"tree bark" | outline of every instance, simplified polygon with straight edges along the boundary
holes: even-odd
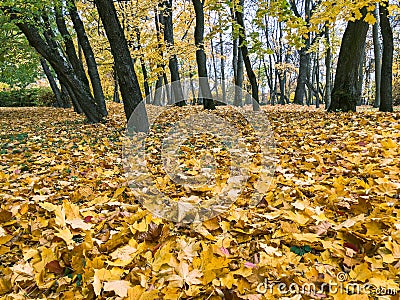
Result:
[[[144,87],[146,99],[146,103],[149,104],[150,104],[151,97],[150,96],[150,88],[148,82],[148,75],[145,63],[143,58],[141,54],[139,59],[142,71],[144,82]],[[136,27],[135,29],[137,40],[137,50],[141,51],[141,37],[140,33],[139,28]]]
[[[120,103],[119,88],[117,72],[116,71],[115,66],[113,66],[113,73],[114,85],[113,102],[118,103]]]
[[[362,58],[359,67],[358,77],[357,80],[357,95],[359,95],[357,105],[362,105],[363,103],[363,99],[362,95],[364,82],[364,69],[366,62],[366,43],[364,43],[363,48],[362,54]]]
[[[310,58],[310,54],[306,52],[308,51],[307,46],[302,48],[298,51],[300,57],[299,72],[295,93],[294,102],[296,104],[303,105],[304,103],[304,98],[306,90],[306,85],[309,75],[308,77]],[[306,39],[309,41],[309,38]],[[308,45],[309,47],[309,43],[308,41]]]
[[[71,106],[71,97],[68,92],[66,85],[60,81],[60,78],[59,80],[61,88],[61,97],[63,105],[62,107],[65,108],[70,108]]]
[[[52,90],[56,99],[55,107],[63,107],[63,101],[61,96],[61,92],[57,85],[57,84],[51,72],[49,67],[44,58],[42,58],[40,59],[41,65]]]
[[[356,106],[359,100],[360,96],[357,91],[357,85],[359,74],[359,67],[363,58],[363,50],[369,25],[363,19],[352,22],[348,22],[342,41],[338,61],[334,85],[332,93],[331,102],[328,111],[334,112],[338,111],[342,111],[346,112],[351,111],[356,111]],[[365,7],[362,11],[364,16],[365,16],[366,11]]]
[[[326,23],[325,28],[325,36],[327,44],[327,48],[325,60],[326,75],[325,82],[325,108],[328,109],[330,105],[331,101],[331,95],[332,85],[331,80],[332,56],[332,52],[330,40],[330,30],[328,25]]]
[[[75,30],[85,58],[88,70],[88,72],[92,85],[93,90],[94,98],[103,116],[107,116],[108,114],[106,107],[105,99],[98,70],[97,65],[94,54],[85,30],[84,25],[80,17],[75,4],[75,0],[68,0],[69,13],[71,17],[73,24]]]
[[[67,28],[64,17],[60,8],[55,8],[56,22],[58,30],[62,37],[64,43],[66,55],[67,55],[68,59],[72,66],[75,72],[85,84],[87,84],[89,89],[89,82],[87,77],[85,71],[84,67],[76,52],[76,50],[71,36]]]
[[[373,40],[374,50],[375,72],[375,94],[374,107],[377,108],[380,106],[380,101],[381,79],[381,72],[382,68],[381,63],[382,56],[381,51],[381,45],[379,35],[379,27],[380,29],[379,20],[379,6],[376,6],[375,12],[374,15],[375,16],[377,21],[376,22],[373,26]]]
[[[171,85],[173,94],[174,104],[177,106],[182,106],[187,105],[184,98],[181,84],[180,79],[178,62],[175,52],[169,58],[169,63],[168,65],[170,70],[171,80]],[[173,52],[174,44],[173,24],[172,19],[172,0],[163,1],[164,11],[163,26],[164,24],[164,39],[166,43],[168,50]]]
[[[297,79],[297,83],[295,92],[294,101],[295,104],[304,105],[304,98],[306,91],[306,85],[309,80],[310,76],[310,64],[311,56],[308,52],[311,43],[310,32],[305,40],[305,46],[298,51],[300,59],[299,70],[299,74]],[[304,0],[305,14],[305,20],[308,25],[311,15],[311,0]],[[296,5],[292,0],[291,5],[292,9],[297,17],[301,17],[300,13],[299,13]],[[309,101],[313,101],[312,100],[309,96]],[[310,91],[311,96],[313,91]]]
[[[87,87],[77,76],[74,72],[70,64],[56,51],[45,42],[40,35],[38,29],[28,24],[20,22],[15,14],[11,13],[10,17],[18,22],[16,24],[26,37],[32,47],[34,47],[39,54],[48,61],[55,71],[64,79],[66,84],[68,84],[70,89],[74,89],[77,100],[81,109],[90,123],[96,123],[102,121],[102,115],[91,94]]]
[[[220,70],[221,76],[222,94],[222,101],[225,103],[227,103],[226,95],[226,91],[225,72],[225,66],[224,49],[222,33],[222,31],[221,30],[219,34],[220,50]]]
[[[195,12],[196,18],[196,23],[194,36],[195,44],[197,48],[196,53],[196,59],[198,68],[199,82],[201,93],[201,98],[203,98],[203,105],[204,109],[215,109],[215,104],[213,100],[209,84],[207,71],[207,67],[206,56],[204,50],[204,12],[203,8],[204,2],[200,0],[192,0]]]
[[[239,26],[239,46],[243,56],[243,59],[246,70],[247,76],[251,85],[252,93],[252,98],[256,101],[253,101],[253,110],[257,111],[260,110],[259,103],[259,95],[257,79],[253,69],[251,63],[248,52],[246,37],[246,33],[244,24],[243,15],[244,4],[244,0],[239,0],[240,9],[236,10],[236,20]]]
[[[380,16],[381,30],[383,41],[382,62],[381,83],[380,98],[381,102],[380,105],[379,110],[385,112],[393,112],[393,98],[392,91],[393,69],[393,52],[394,50],[393,33],[389,19],[389,13],[387,7],[388,3],[383,4],[380,4],[379,8]]]
[[[144,132],[148,132],[149,126],[147,115],[145,108],[141,103],[143,99],[138,80],[135,71],[126,39],[122,28],[117,16],[116,10],[112,0],[96,0],[94,1],[103,24],[105,31],[111,47],[111,52],[113,56],[119,82],[120,86],[120,90],[123,102],[126,119],[129,120],[136,107],[140,105],[140,111],[137,115],[138,117],[133,120],[132,128],[128,128],[129,131]]]

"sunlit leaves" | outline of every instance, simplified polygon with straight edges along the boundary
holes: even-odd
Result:
[[[265,191],[265,196],[257,208],[251,209],[237,204],[224,214],[195,226],[187,227],[156,219],[138,204],[126,184],[121,163],[121,138],[123,126],[122,106],[111,105],[108,124],[86,125],[73,112],[53,109],[0,109],[0,130],[1,151],[0,180],[0,252],[2,263],[0,267],[0,297],[16,299],[23,297],[57,299],[101,298],[153,299],[202,298],[219,299],[231,296],[241,299],[278,299],[284,296],[298,299],[302,295],[293,293],[282,295],[276,287],[262,295],[257,292],[257,286],[265,281],[287,283],[287,278],[300,285],[337,283],[336,274],[345,271],[345,284],[370,284],[399,289],[397,270],[400,262],[399,181],[399,115],[364,112],[353,114],[331,114],[292,107],[266,108],[275,133],[279,161],[272,188]],[[346,294],[338,295],[322,289],[322,294],[312,295],[321,298],[352,299]]]

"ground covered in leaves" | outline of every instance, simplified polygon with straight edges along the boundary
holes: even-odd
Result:
[[[201,224],[189,226],[179,225],[156,218],[138,204],[127,185],[121,161],[122,138],[125,125],[121,106],[112,103],[108,123],[89,125],[71,111],[47,108],[0,108],[0,299],[178,299],[397,299],[400,292],[400,204],[400,151],[398,145],[400,138],[400,113],[386,114],[369,111],[351,114],[329,114],[322,111],[289,106],[266,108],[275,136],[278,162],[272,186],[256,209],[234,206],[229,211]]]

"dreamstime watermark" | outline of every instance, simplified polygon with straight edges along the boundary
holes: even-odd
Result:
[[[206,78],[194,78],[174,82],[159,89],[137,106],[128,121],[126,135],[123,146],[123,163],[128,183],[136,199],[156,216],[176,222],[188,223],[204,221],[224,212],[239,199],[245,199],[250,207],[260,202],[268,189],[274,173],[276,161],[275,156],[275,145],[273,135],[266,112],[260,108],[258,103],[244,90],[226,82],[223,90],[221,85],[210,84],[214,89],[211,96],[206,97],[201,92],[207,84]],[[175,106],[185,101],[199,103],[203,98],[220,105],[214,110],[202,109],[202,105],[179,107]],[[234,105],[238,97],[245,106],[239,107]]]
[[[350,295],[359,294],[375,295],[379,296],[387,295],[392,296],[396,295],[399,291],[398,289],[387,286],[378,286],[368,283],[361,284],[356,282],[345,282],[348,278],[347,274],[343,272],[339,272],[336,277],[337,280],[330,280],[329,282],[313,283],[314,282],[299,284],[293,282],[289,284],[281,281],[270,281],[266,279],[257,286],[257,292],[261,294],[278,294],[282,295],[295,294],[315,295],[332,294],[346,294]]]

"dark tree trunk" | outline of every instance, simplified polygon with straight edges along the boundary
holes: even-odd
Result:
[[[85,72],[84,67],[76,52],[76,50],[71,36],[67,28],[64,17],[60,8],[56,8],[56,21],[58,30],[62,36],[65,47],[65,51],[69,61],[78,77],[89,87],[89,82]]]
[[[220,70],[221,76],[222,94],[222,101],[225,103],[227,103],[226,95],[226,91],[225,72],[225,66],[224,49],[222,33],[222,31],[221,30],[219,34],[220,50]]]
[[[196,23],[194,36],[195,40],[195,44],[197,48],[196,53],[196,59],[198,68],[199,82],[201,93],[201,97],[203,101],[203,105],[204,109],[215,109],[215,105],[213,101],[208,79],[207,68],[206,56],[204,50],[204,12],[203,7],[204,3],[200,0],[192,0],[196,16]]]
[[[338,61],[334,85],[331,98],[331,103],[328,109],[330,112],[342,111],[346,112],[351,111],[356,111],[356,106],[360,97],[357,91],[357,86],[359,74],[359,67],[363,57],[363,50],[369,25],[361,19],[354,22],[348,22],[342,41]],[[364,14],[365,16],[365,9],[363,9]]]
[[[252,96],[255,101],[253,101],[253,110],[260,110],[259,103],[259,95],[257,79],[252,67],[248,52],[247,44],[246,39],[246,33],[244,25],[243,14],[244,4],[244,0],[239,0],[240,9],[236,10],[236,20],[239,26],[239,46],[243,56],[243,59],[246,70],[247,76],[251,85],[252,92]]]
[[[163,75],[159,76],[156,82],[155,90],[154,94],[153,103],[155,105],[161,105],[161,94],[162,96],[161,89],[163,81]]]
[[[310,32],[305,40],[305,46],[298,51],[300,59],[299,70],[299,74],[297,79],[297,83],[295,92],[294,101],[295,104],[304,105],[304,98],[306,91],[306,85],[310,78],[310,74],[311,68],[310,69],[311,57],[308,51],[310,47],[311,41]],[[311,0],[304,0],[305,14],[305,20],[308,24],[311,17]],[[301,16],[294,1],[291,1],[292,10],[297,17],[301,17]],[[310,91],[310,96],[307,103],[308,105],[312,100],[312,91]]]
[[[146,103],[149,104],[150,104],[151,100],[150,93],[150,88],[148,82],[148,75],[145,63],[143,58],[142,55],[141,55],[139,59],[142,71],[144,82],[144,87],[146,99]],[[140,33],[139,28],[136,27],[135,29],[137,40],[137,50],[141,51],[141,37]]]
[[[111,52],[113,56],[119,82],[121,95],[123,101],[126,118],[128,121],[136,107],[140,105],[140,112],[133,122],[134,128],[128,129],[134,131],[147,132],[149,129],[147,114],[145,108],[141,103],[143,99],[128,46],[123,30],[117,16],[116,10],[112,0],[95,0],[95,4],[102,22],[111,47]]]
[[[94,98],[103,116],[107,116],[108,114],[106,107],[105,99],[98,70],[97,65],[94,54],[85,30],[83,22],[80,18],[79,14],[75,5],[75,0],[69,0],[68,3],[69,13],[71,17],[75,31],[76,31],[80,46],[81,46],[87,64],[88,72],[92,85],[93,90]]]
[[[237,49],[237,56],[236,69],[235,88],[234,105],[237,106],[242,106],[243,104],[243,91],[244,71],[243,56],[238,45],[238,39],[235,39],[235,41]],[[235,43],[234,46],[235,48]]]
[[[159,74],[158,78],[156,83],[154,96],[153,100],[153,104],[156,105],[161,105],[162,92],[161,89],[163,82],[165,76],[166,79],[165,70],[165,65],[161,64],[157,64],[157,68],[162,68],[163,72],[162,74]],[[161,31],[160,27],[161,21],[163,17],[162,13],[159,14],[157,7],[155,7],[154,12],[154,16],[155,24],[157,39],[157,46],[161,59],[163,56],[162,46],[161,39]]]
[[[300,58],[299,70],[299,74],[297,79],[297,83],[295,92],[294,101],[295,104],[303,105],[304,103],[304,98],[306,90],[306,85],[309,75],[308,77],[310,58],[310,53],[306,52],[308,51],[309,41],[309,37],[308,40],[308,46],[307,46],[303,48],[298,51]]]
[[[69,95],[75,112],[79,114],[82,114],[83,112],[83,110],[75,93],[74,94],[74,90],[69,86],[71,85],[65,84],[66,89]]]
[[[180,79],[178,61],[176,55],[172,54],[169,59],[169,66],[171,77],[171,85],[173,94],[174,104],[178,106],[184,106],[186,103],[184,98],[181,84]],[[173,49],[174,45],[173,23],[172,18],[172,0],[163,1],[164,11],[163,17],[162,19],[164,27],[164,39],[169,50]]]
[[[385,112],[393,112],[393,97],[392,93],[393,67],[393,52],[394,50],[393,33],[389,19],[389,15],[387,7],[388,3],[380,4],[379,8],[380,16],[381,31],[383,40],[382,62],[381,83],[380,97],[381,102],[380,105],[379,110]]]
[[[211,39],[211,51],[212,59],[214,74],[214,88],[216,92],[216,97],[219,101],[220,100],[219,96],[218,85],[218,75],[217,71],[215,55],[213,42]]]
[[[62,59],[64,54],[57,43],[57,39],[53,31],[52,26],[49,19],[47,15],[42,15],[44,26],[43,35],[46,41],[48,46],[51,48],[52,52],[58,54]],[[72,87],[66,78],[57,68],[55,69],[53,68],[55,71],[60,82],[66,87],[71,100],[73,104],[74,110],[76,113],[80,114],[84,113],[83,109],[79,103],[80,101],[79,97],[78,92],[74,92],[75,87]],[[85,87],[85,90],[90,91],[89,83],[83,68],[83,66],[80,62],[76,64],[75,69],[68,57],[68,52],[67,54],[66,62],[70,64],[75,74]],[[76,63],[73,59],[73,55],[71,53],[72,60]],[[78,67],[81,66],[81,69]],[[85,99],[82,100],[85,101]]]
[[[280,93],[280,97],[279,104],[284,105],[285,105],[286,89],[286,76],[285,71],[277,71],[277,73],[276,75],[279,79]]]
[[[375,10],[374,15],[375,16],[377,21],[376,22],[373,26],[373,38],[374,50],[375,72],[375,94],[374,107],[377,108],[380,106],[380,100],[381,80],[381,69],[382,71],[381,62],[382,57],[381,52],[381,47],[379,35],[379,27],[380,29],[379,20],[379,10],[378,5]]]
[[[320,79],[319,75],[320,71],[319,60],[319,54],[317,51],[316,56],[316,63],[315,67],[316,71],[315,73],[316,83],[316,108],[319,108],[320,106],[320,96],[319,91]]]
[[[77,76],[68,62],[56,51],[43,40],[39,33],[38,29],[28,24],[22,23],[17,21],[16,24],[24,34],[32,47],[34,47],[39,54],[48,61],[59,76],[59,78],[64,80],[71,90],[74,89],[77,100],[89,123],[96,123],[102,121],[102,115],[91,94],[87,87]],[[11,13],[10,17],[13,19],[17,19],[17,16]]]
[[[327,44],[327,48],[325,60],[326,75],[325,82],[325,107],[327,110],[330,105],[331,101],[331,96],[332,82],[331,77],[332,57],[332,53],[330,39],[330,33],[329,26],[325,24],[325,36]]]
[[[57,84],[51,72],[49,67],[46,62],[44,58],[42,58],[40,59],[41,65],[52,90],[55,97],[56,101],[54,104],[54,106],[59,107],[63,107],[63,101],[61,96],[61,92],[57,85]]]
[[[366,48],[366,43],[364,43],[363,47],[362,58],[360,63],[359,68],[357,83],[357,95],[359,95],[357,106],[362,105],[363,101],[362,92],[363,92],[364,76],[364,67],[366,63],[366,52],[365,54]]]
[[[65,108],[70,108],[71,106],[71,98],[68,92],[66,85],[64,84],[59,80],[61,88],[61,97],[63,105],[62,107]]]
[[[115,66],[113,66],[113,71],[114,85],[113,102],[118,103],[120,103],[119,89],[118,78]]]

